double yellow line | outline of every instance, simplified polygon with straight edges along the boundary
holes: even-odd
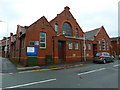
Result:
[[[24,71],[13,73],[0,73],[1,74],[17,74],[30,72],[41,71],[53,70],[60,69],[68,68],[73,67],[83,66],[85,64],[79,64],[77,65],[71,65],[59,67],[52,68],[42,69],[34,70]]]

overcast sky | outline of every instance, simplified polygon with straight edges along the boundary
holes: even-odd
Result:
[[[48,21],[52,20],[55,16],[63,11],[65,6],[69,6],[71,12],[77,21],[84,32],[97,28],[101,27],[103,25],[105,28],[107,32],[110,37],[116,37],[118,34],[118,1],[120,0],[0,0],[0,20],[8,22],[8,31],[7,28],[7,23],[3,22],[0,22],[0,39],[1,39],[7,35],[9,35],[10,32],[16,33],[17,25],[28,26],[35,22],[37,20],[44,15],[48,20]]]

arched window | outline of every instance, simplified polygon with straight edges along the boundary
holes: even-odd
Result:
[[[65,22],[62,27],[62,30],[63,34],[67,36],[71,36],[72,34],[72,30],[71,25],[67,22]]]
[[[54,27],[55,31],[58,31],[58,24],[55,24]]]
[[[78,37],[79,36],[79,32],[77,28],[76,28],[75,32],[75,36]]]

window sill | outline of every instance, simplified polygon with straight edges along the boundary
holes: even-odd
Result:
[[[48,49],[46,48],[39,48],[42,49]]]

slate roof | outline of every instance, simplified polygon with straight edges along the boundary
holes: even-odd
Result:
[[[25,27],[21,27],[22,34],[25,34],[26,32],[26,31]]]
[[[120,38],[120,37],[112,37],[114,38],[110,38],[112,42],[113,41],[117,41],[118,38]]]
[[[94,40],[94,36],[96,35],[100,28],[98,28],[87,32],[85,32],[86,40]]]

